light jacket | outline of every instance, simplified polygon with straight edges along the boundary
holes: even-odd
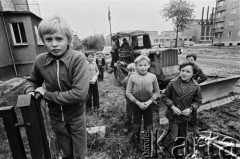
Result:
[[[167,111],[166,112],[166,116],[168,119],[177,123],[187,122],[190,121],[191,117],[191,113],[189,116],[181,115],[174,114],[171,108],[173,105],[175,106],[182,111],[185,109],[189,108],[192,110],[196,110],[201,105],[202,101],[202,96],[200,87],[197,82],[193,79],[190,80],[192,80],[185,93],[181,92],[180,85],[180,77],[174,79],[167,85],[166,89],[163,94],[162,98],[164,102],[168,107]]]
[[[88,92],[89,84],[89,72],[87,68],[87,60],[84,54],[73,50],[70,47],[67,52],[58,60],[53,58],[50,53],[44,53],[37,56],[31,72],[30,76],[27,80],[25,91],[27,93],[33,91],[44,83],[46,87],[46,92],[43,97],[48,103],[49,109],[49,116],[57,120],[67,120],[75,116],[83,113],[85,109],[84,106]]]

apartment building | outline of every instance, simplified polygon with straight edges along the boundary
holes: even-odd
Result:
[[[240,46],[240,0],[216,0],[216,5],[214,22],[214,26],[213,30],[214,36],[213,43],[214,45],[231,46]]]

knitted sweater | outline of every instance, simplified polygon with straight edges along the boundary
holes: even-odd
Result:
[[[156,77],[157,76],[153,74],[148,72],[147,74],[143,75],[136,73],[132,74],[129,78],[128,85],[127,83],[126,95],[132,102],[136,103],[137,101],[144,102],[148,101],[150,98],[153,102],[160,94],[160,92],[158,82]]]

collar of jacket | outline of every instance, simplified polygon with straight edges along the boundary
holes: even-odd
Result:
[[[173,83],[173,85],[172,85],[176,92],[180,98],[181,99],[182,99],[189,95],[193,90],[192,88],[185,90],[187,91],[183,94],[180,90],[180,86],[179,88],[180,83],[179,83],[181,79],[180,80],[181,77],[180,76],[170,81],[174,82]],[[194,86],[198,86],[199,85],[192,77],[191,81],[192,79],[192,83]]]
[[[70,47],[67,52],[66,52],[64,56],[63,54],[63,57],[58,60],[61,61],[65,64],[67,68],[69,68],[71,59],[71,56],[73,51]],[[51,56],[49,52],[46,54],[44,65],[45,66],[49,65],[52,61],[55,61],[55,59]]]
[[[94,64],[94,60],[93,62],[89,62],[87,59],[87,64]]]
[[[192,81],[195,86],[198,86],[199,85],[196,80],[195,81],[192,77],[191,79]],[[171,80],[173,82],[177,81],[178,79],[181,80],[180,77],[181,79],[180,75],[179,77],[177,77]]]

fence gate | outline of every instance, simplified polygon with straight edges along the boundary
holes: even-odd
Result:
[[[14,108],[13,106],[7,106],[5,107],[0,107],[0,118],[2,118],[3,122],[6,132],[9,143],[13,158],[16,159],[27,159],[25,152],[23,143],[20,132],[19,128],[15,127],[15,125],[17,122],[17,118],[15,113]]]
[[[24,127],[25,128],[31,154],[32,159],[51,159],[51,156],[48,142],[42,115],[40,103],[41,103],[42,96],[38,95],[34,98],[33,96],[29,95],[19,95],[18,98],[16,107],[20,108],[23,120],[24,122],[18,123],[16,115],[13,107],[12,106],[0,108],[0,116],[3,120],[4,125],[12,154],[14,159],[26,159],[26,153],[24,149],[23,142],[21,137],[19,127]]]

